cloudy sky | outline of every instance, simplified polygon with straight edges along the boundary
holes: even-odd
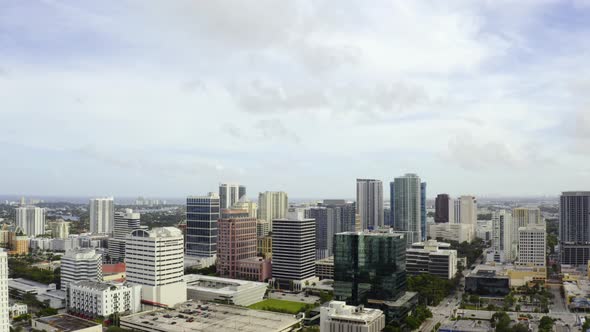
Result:
[[[590,189],[590,1],[499,0],[479,1],[320,1],[221,0],[211,1],[107,1],[0,1],[0,194],[158,196],[177,197],[214,191],[219,182],[239,182],[248,185],[250,196],[262,190],[285,190],[293,197],[354,197],[356,177],[378,178],[386,182],[407,172],[418,173],[429,185],[429,198],[438,193],[489,195],[557,195],[561,190]]]

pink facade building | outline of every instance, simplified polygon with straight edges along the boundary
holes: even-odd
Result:
[[[254,281],[265,282],[272,277],[271,260],[260,257],[250,257],[252,258],[243,259],[238,262],[238,278],[241,279]]]
[[[222,277],[238,278],[238,262],[241,260],[256,257],[256,218],[249,218],[247,210],[227,209],[222,211],[222,215],[217,224],[218,228],[217,249],[217,274]]]

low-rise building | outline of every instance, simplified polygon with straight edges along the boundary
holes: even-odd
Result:
[[[331,256],[318,260],[317,259],[315,263],[316,267],[316,278],[317,276],[320,280],[327,279],[334,279],[334,256]]]
[[[465,287],[465,292],[482,295],[505,296],[510,293],[510,278],[505,273],[501,267],[485,265],[478,265],[466,276]]]
[[[43,317],[32,320],[32,327],[37,330],[48,332],[102,332],[102,324],[66,314],[59,314],[53,316]]]
[[[450,279],[454,278],[457,272],[457,251],[450,249],[450,244],[436,241],[437,240],[429,240],[424,242],[413,243],[411,248],[407,249],[406,254],[406,266],[408,274],[416,275],[424,273],[429,273],[445,279]]]
[[[268,284],[259,282],[240,280],[193,274],[184,276],[187,283],[187,298],[192,300],[209,301],[227,304],[246,306],[262,301],[267,289]]]
[[[26,304],[22,303],[14,303],[10,305],[9,310],[10,317],[14,318],[28,313],[28,307]]]
[[[43,294],[47,292],[56,290],[56,284],[49,284],[49,285],[37,282],[22,278],[16,278],[14,279],[8,279],[8,288],[10,293],[15,295],[16,297],[21,298],[26,294],[31,294],[36,295]]]
[[[448,241],[455,241],[461,243],[466,241],[471,242],[474,237],[474,229],[473,225],[468,224],[454,223],[443,223],[439,224],[430,224],[429,231],[428,235],[433,239],[442,239]]]
[[[90,281],[79,281],[69,283],[68,296],[68,308],[71,313],[89,318],[107,317],[114,313],[135,313],[141,310],[141,285],[127,285],[119,283],[106,283]]]
[[[250,258],[246,258],[238,261],[237,266],[237,278],[242,279],[263,282],[265,282],[272,277],[272,268],[270,259],[265,259],[261,257],[252,257]]]
[[[49,307],[56,309],[62,309],[66,308],[66,299],[67,295],[64,290],[52,290],[36,296],[37,300],[44,303],[48,303]]]
[[[121,327],[129,330],[150,332],[157,331],[162,332],[195,331],[233,332],[238,330],[244,332],[283,332],[292,331],[296,325],[300,324],[303,317],[273,312],[254,310],[239,306],[233,306],[213,304],[205,304],[198,302],[187,302],[170,309],[147,312],[121,317],[120,322]]]
[[[326,306],[321,307],[320,312],[320,332],[344,331],[367,332],[378,332],[384,329],[385,325],[385,315],[380,309],[369,309],[362,306],[351,306],[342,301],[332,301]]]

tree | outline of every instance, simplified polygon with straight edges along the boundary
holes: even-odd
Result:
[[[554,321],[555,320],[550,317],[546,316],[543,316],[540,320],[539,327],[539,331],[542,332],[549,332],[553,330]]]

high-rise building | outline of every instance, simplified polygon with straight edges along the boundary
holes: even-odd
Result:
[[[24,207],[20,207],[16,208],[16,225],[24,231],[26,235],[30,236],[34,236],[41,235],[45,233],[45,212],[43,208],[36,207],[32,206],[28,206]]]
[[[421,239],[422,241],[426,241],[427,235],[427,226],[426,228],[427,222],[426,200],[426,194],[427,184],[426,182],[422,182],[420,187],[421,191],[420,190],[421,204],[421,223],[420,221],[421,229]]]
[[[560,197],[559,224],[561,263],[571,265],[585,265],[590,259],[590,191],[570,191],[562,193]]]
[[[246,195],[246,187],[236,184],[220,184],[219,188],[220,208],[225,209],[232,208],[240,199]]]
[[[546,241],[546,227],[542,224],[529,224],[526,226],[518,228],[518,259],[516,263],[518,265],[525,266],[542,267],[546,267],[546,252],[547,248]]]
[[[315,219],[306,218],[300,213],[294,211],[290,211],[285,218],[273,220],[272,251],[272,283],[274,287],[278,289],[301,290],[304,282],[315,278]]]
[[[454,223],[454,206],[453,201],[448,194],[438,194],[435,200],[435,218],[434,216],[435,223]]]
[[[316,260],[324,258],[332,255],[333,237],[336,232],[338,232],[338,219],[337,210],[331,208],[321,207],[313,207],[305,211],[305,218],[315,219],[315,254]]]
[[[248,216],[252,218],[258,218],[258,204],[255,202],[250,201],[247,197],[243,196],[242,196],[239,201],[234,204],[231,208],[233,209],[246,210],[248,211]]]
[[[381,310],[377,309],[369,309],[362,306],[350,306],[341,301],[330,301],[327,306],[320,307],[320,332],[344,331],[367,332],[381,332],[385,327],[385,316]]]
[[[354,305],[367,304],[371,300],[384,301],[396,299],[406,288],[406,243],[405,234],[386,232],[344,232],[335,235],[334,258],[334,293],[335,299]]]
[[[512,243],[513,259],[519,258],[519,229],[522,227],[526,227],[529,225],[541,225],[542,221],[541,212],[539,208],[533,207],[520,207],[512,209],[512,229],[511,234],[513,234]]]
[[[243,259],[251,258],[256,256],[256,242],[257,238],[256,233],[256,218],[249,217],[247,210],[222,210],[222,217],[218,222],[217,265],[217,272],[221,277],[238,278],[238,262]]]
[[[126,250],[126,275],[128,283],[142,285],[142,303],[155,306],[173,306],[187,300],[186,284],[183,278],[184,274],[184,252],[183,233],[177,228],[171,227],[153,228],[149,231],[140,229],[132,231],[127,237]]]
[[[66,253],[61,260],[61,289],[67,289],[70,282],[87,280],[99,282],[102,281],[102,255],[98,253],[93,249],[86,248],[84,249],[74,249],[66,252]]]
[[[382,181],[373,179],[356,179],[356,202],[357,212],[360,216],[362,228],[365,229],[378,229],[384,225],[383,188]]]
[[[427,273],[446,279],[451,279],[455,277],[457,272],[457,251],[450,248],[450,244],[433,240],[429,240],[424,242],[414,243],[411,248],[407,249],[406,254],[406,262],[407,272],[412,275],[417,275]]]
[[[114,224],[114,200],[111,196],[107,198],[98,198],[90,199],[89,203],[90,225],[90,232],[94,234],[101,234],[112,233]]]
[[[327,199],[317,205],[333,210],[333,213],[336,219],[336,228],[335,232],[355,231],[356,211],[356,204],[345,200],[337,199]]]
[[[504,210],[492,212],[492,246],[494,253],[494,260],[498,262],[512,262],[514,253],[513,250],[513,238],[512,215],[508,212]]]
[[[407,234],[406,238],[408,248],[413,243],[422,241],[422,185],[419,177],[415,174],[407,174],[401,177],[397,177],[390,184],[392,195],[390,204],[393,212],[394,229]]]
[[[9,276],[8,265],[8,256],[6,250],[0,250],[0,332],[7,332],[10,330],[9,309],[9,299],[8,280]]]
[[[477,201],[475,197],[467,195],[463,195],[458,198],[455,202],[455,207],[454,211],[455,223],[458,223],[471,225],[475,228],[477,220]]]
[[[208,196],[192,196],[187,198],[187,209],[186,214],[187,218],[186,237],[186,254],[190,256],[203,257],[215,257],[217,249],[217,222],[220,217],[220,199],[218,195],[210,192]]]
[[[286,192],[273,192],[267,191],[259,194],[258,205],[258,219],[264,220],[270,223],[270,228],[272,232],[273,229],[273,220],[278,219],[285,218],[287,213],[288,207],[288,196]]]
[[[530,224],[542,224],[542,218],[540,209],[537,207],[519,207],[513,209],[512,214],[515,227],[516,225],[519,229],[521,227],[525,227]]]
[[[49,223],[52,234],[52,237],[58,239],[64,239],[68,238],[69,234],[69,228],[70,222],[67,222],[62,219],[59,219],[59,220]]]
[[[126,238],[133,230],[140,229],[140,213],[135,212],[131,209],[127,209],[123,212],[115,212],[114,222],[113,237],[108,240],[108,252],[110,259],[114,262],[120,262],[124,261],[125,255],[125,246]]]

